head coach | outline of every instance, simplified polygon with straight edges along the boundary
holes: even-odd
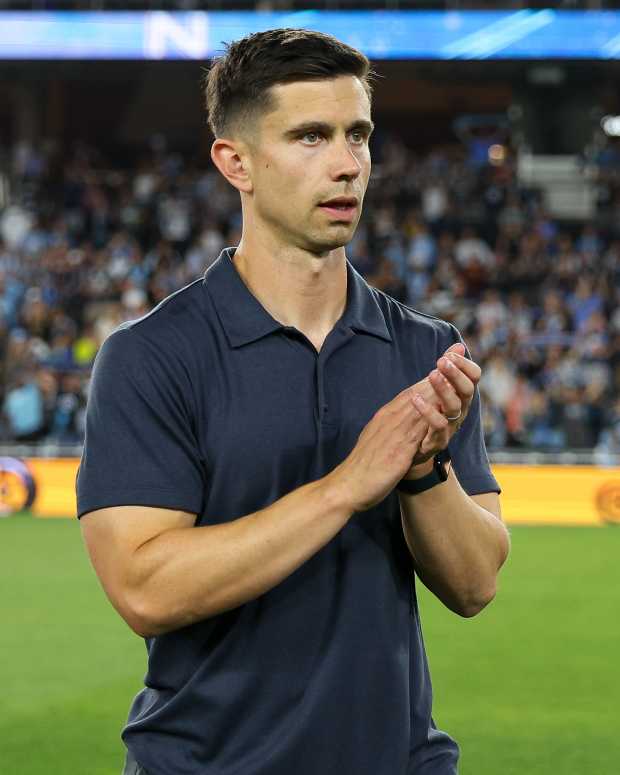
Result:
[[[200,278],[169,296],[143,317],[122,324],[104,342],[95,361],[88,402],[85,443],[77,478],[78,515],[91,561],[110,601],[132,629],[147,640],[148,662],[145,685],[135,699],[121,736],[128,750],[125,775],[448,775],[457,772],[458,745],[433,723],[431,686],[419,619],[414,574],[456,614],[474,616],[495,596],[497,574],[509,551],[509,538],[500,516],[498,486],[489,467],[482,434],[477,383],[481,374],[452,325],[409,308],[368,285],[347,260],[344,247],[355,233],[370,173],[371,98],[367,57],[332,37],[303,30],[280,29],[258,33],[233,43],[211,67],[206,80],[213,163],[241,196],[243,227],[240,245],[226,249]]]

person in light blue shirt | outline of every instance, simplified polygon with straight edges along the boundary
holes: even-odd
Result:
[[[24,441],[34,440],[40,436],[44,429],[44,417],[43,398],[40,390],[32,374],[26,374],[18,380],[17,384],[7,392],[3,406],[3,411],[7,421],[7,430],[11,440]]]

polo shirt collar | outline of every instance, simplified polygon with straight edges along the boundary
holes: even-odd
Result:
[[[238,347],[257,340],[277,330],[284,329],[284,325],[272,317],[245,285],[232,260],[235,250],[234,246],[224,249],[218,258],[204,273],[203,283],[210,295],[228,339],[232,347]],[[392,338],[388,330],[383,313],[376,299],[374,292],[346,258],[347,278],[347,302],[344,313],[335,326],[348,327],[354,330],[374,335],[391,342]]]

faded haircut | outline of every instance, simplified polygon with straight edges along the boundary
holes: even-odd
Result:
[[[372,94],[371,80],[376,74],[370,68],[370,63],[365,55],[332,36],[311,30],[282,28],[255,33],[225,45],[225,53],[214,60],[204,79],[205,94],[209,125],[216,138],[243,132],[245,127],[255,126],[261,115],[275,109],[275,100],[270,90],[272,86],[298,81],[323,80],[345,75],[355,76],[362,82],[370,101]]]

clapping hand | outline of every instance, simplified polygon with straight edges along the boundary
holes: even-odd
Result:
[[[465,348],[463,344],[457,343],[450,346],[437,361],[437,367],[424,379],[412,387],[414,405],[419,414],[429,422],[429,428],[412,462],[412,466],[418,465],[427,461],[446,447],[465,419],[470,408],[476,386],[480,380],[481,370],[477,364],[465,357]]]

